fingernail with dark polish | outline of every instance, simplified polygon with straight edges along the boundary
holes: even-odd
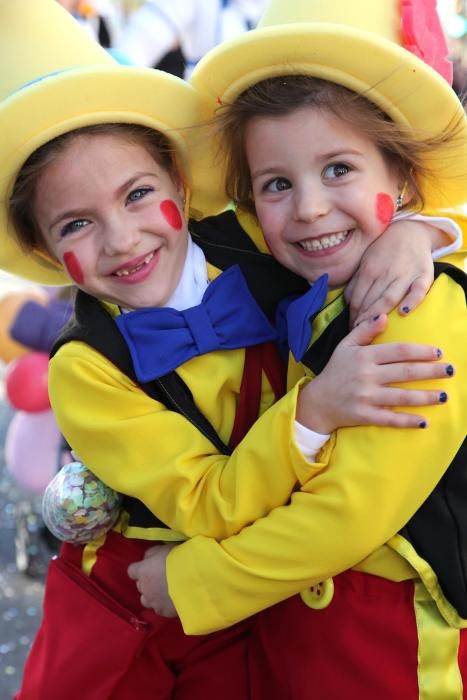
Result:
[[[404,314],[408,314],[410,311],[410,307],[406,306],[404,306],[403,308],[402,306],[402,311]]]
[[[423,422],[420,422],[418,427],[422,429],[425,429],[427,426],[427,422],[425,421],[421,421]]]
[[[448,396],[446,392],[440,392],[439,397],[439,401],[442,403],[446,402],[448,398]]]
[[[454,367],[452,365],[448,365],[446,368],[446,373],[448,376],[452,376],[454,373]]]
[[[380,315],[379,313],[378,315],[374,316],[372,320],[375,321],[377,321],[379,319]]]
[[[436,351],[437,358],[439,359],[441,358],[443,354],[441,349],[438,348]]]

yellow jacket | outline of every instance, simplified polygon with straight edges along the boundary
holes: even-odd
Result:
[[[403,341],[427,343],[442,348],[445,358],[455,366],[456,374],[448,383],[434,380],[417,383],[417,388],[426,387],[449,392],[447,404],[424,407],[423,412],[430,424],[426,431],[366,426],[338,430],[322,451],[307,483],[292,494],[290,505],[278,508],[237,535],[219,543],[206,537],[197,537],[172,551],[167,560],[169,590],[187,634],[214,632],[349,568],[379,575],[395,581],[416,577],[416,570],[393,548],[398,545],[394,537],[426,499],[448,467],[465,438],[467,430],[467,318],[464,290],[446,275],[440,275],[420,307],[404,319],[396,312],[391,313],[386,331],[375,342]],[[329,312],[327,308],[316,319],[315,340]],[[290,373],[290,383],[303,374],[303,368],[292,366]],[[342,295],[333,301],[335,306],[343,305]]]

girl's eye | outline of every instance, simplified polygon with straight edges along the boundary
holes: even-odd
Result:
[[[68,222],[61,228],[60,232],[60,236],[63,237],[69,234],[75,233],[75,232],[80,230],[90,223],[88,220],[83,219],[79,219]]]
[[[291,188],[291,182],[285,178],[279,177],[266,183],[266,184],[264,189],[268,192],[280,192],[285,191]]]
[[[142,187],[134,190],[129,193],[127,197],[127,202],[131,203],[132,202],[138,201],[146,196],[146,194],[152,191],[152,188],[146,187]]]
[[[324,177],[329,179],[333,179],[341,177],[349,173],[351,169],[348,165],[341,163],[336,163],[330,165],[326,167],[324,173]]]

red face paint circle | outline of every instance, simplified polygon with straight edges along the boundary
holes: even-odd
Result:
[[[180,212],[176,204],[171,200],[164,200],[160,205],[160,209],[163,216],[169,225],[176,230],[180,230],[183,226],[183,220]]]
[[[84,275],[82,269],[78,260],[76,256],[73,252],[65,252],[63,258],[64,264],[69,275],[74,282],[78,285],[84,283]]]
[[[393,199],[389,194],[385,193],[378,193],[376,196],[376,214],[379,221],[386,227],[391,220],[394,214],[395,209]]]

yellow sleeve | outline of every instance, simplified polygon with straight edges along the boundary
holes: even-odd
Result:
[[[226,537],[288,500],[297,482],[303,483],[319,466],[306,461],[294,440],[294,420],[297,389],[288,394],[259,419],[230,457],[219,454],[209,440],[184,417],[152,399],[101,355],[83,343],[74,341],[63,346],[50,362],[49,378],[51,402],[61,430],[81,460],[103,481],[115,490],[141,500],[164,524],[188,537],[202,533],[218,538]],[[194,368],[191,375],[198,377],[197,389],[200,396],[200,405],[224,440],[228,441],[235,407],[230,406],[230,417],[218,397],[228,394],[233,405],[232,391],[222,389],[228,381],[229,352],[224,352],[216,365],[207,356],[190,360]],[[237,361],[243,366],[243,351],[232,351]]]
[[[392,313],[386,332],[377,340],[384,342],[399,340],[430,343],[443,349],[445,358],[455,366],[455,376],[448,381],[434,380],[417,384],[448,392],[450,398],[446,404],[422,407],[430,425],[426,430],[367,427],[341,429],[335,434],[333,444],[326,448],[322,459],[328,465],[292,495],[290,505],[278,508],[237,535],[219,543],[204,537],[198,537],[173,549],[167,560],[169,591],[181,618],[185,633],[196,634],[210,632],[231,624],[355,565],[381,546],[404,525],[432,491],[465,439],[467,426],[467,317],[464,291],[445,275],[440,275],[423,304],[405,319]]]

